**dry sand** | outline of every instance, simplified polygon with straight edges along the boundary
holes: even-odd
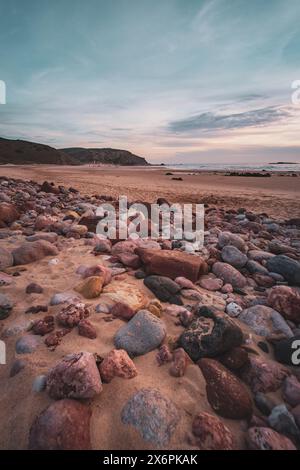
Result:
[[[0,175],[33,180],[41,183],[45,180],[79,189],[82,194],[102,194],[115,196],[126,195],[131,200],[139,199],[143,201],[154,202],[157,197],[164,197],[173,202],[180,202],[187,203],[191,202],[206,203],[213,205],[220,205],[226,208],[245,207],[249,210],[266,213],[274,217],[300,217],[300,176],[295,177],[273,173],[271,178],[225,176],[223,172],[200,172],[176,171],[158,167],[117,167],[105,166],[92,168],[85,166],[76,167],[64,166],[52,166],[48,165],[32,166],[26,166],[0,166]],[[166,176],[167,172],[172,172],[175,177],[182,177],[183,181],[174,181],[171,176]]]

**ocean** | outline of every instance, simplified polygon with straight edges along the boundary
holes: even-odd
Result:
[[[177,170],[189,170],[218,171],[263,171],[261,170],[272,172],[300,172],[300,163],[290,164],[292,163],[276,164],[272,163],[256,164],[244,164],[208,163],[190,163],[186,164],[166,164],[165,168]]]

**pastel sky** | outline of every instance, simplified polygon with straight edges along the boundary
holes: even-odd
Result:
[[[73,146],[123,148],[145,157],[151,162],[239,162],[300,161],[300,107],[291,102],[292,82],[300,79],[300,0],[292,0],[27,0],[0,0],[0,79],[5,81],[7,89],[7,105],[0,105],[0,137],[20,138],[60,147]]]

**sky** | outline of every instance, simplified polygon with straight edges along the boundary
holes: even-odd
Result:
[[[298,104],[292,102],[292,83],[300,78],[300,0],[94,0],[0,0],[0,79],[6,83],[6,105],[0,104],[0,136],[41,142],[56,147],[107,147],[127,149],[153,163],[236,163],[253,163],[277,161],[300,161],[300,87]]]

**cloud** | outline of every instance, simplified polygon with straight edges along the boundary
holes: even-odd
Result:
[[[208,131],[213,130],[217,131],[222,130],[239,129],[257,126],[262,126],[279,121],[289,116],[289,112],[287,108],[272,106],[261,108],[239,113],[227,114],[221,114],[210,112],[206,112],[183,119],[173,121],[169,123],[169,130],[173,132],[180,133],[188,132],[197,130]]]

